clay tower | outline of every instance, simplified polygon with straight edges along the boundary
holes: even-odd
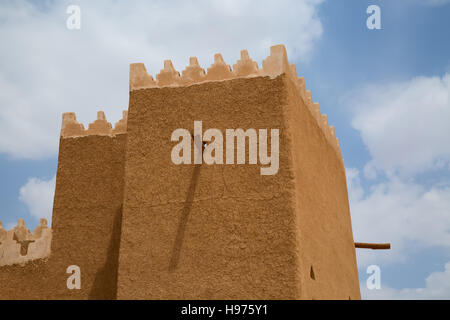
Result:
[[[118,298],[173,299],[359,299],[360,295],[343,160],[333,127],[328,126],[327,116],[321,114],[319,104],[313,102],[310,92],[305,90],[304,78],[298,78],[295,66],[289,64],[284,46],[274,46],[260,69],[244,50],[233,69],[224,62],[220,54],[215,54],[215,62],[205,71],[199,66],[196,58],[190,58],[190,64],[181,74],[173,68],[171,61],[165,61],[164,67],[154,80],[147,72],[143,64],[132,64],[130,71],[130,95],[125,162],[123,213],[118,276]],[[260,175],[260,166],[249,164],[174,164],[171,160],[171,151],[175,143],[169,139],[176,128],[185,128],[194,134],[193,121],[202,121],[203,130],[216,128],[224,132],[229,128],[279,129],[279,169],[276,175]]]

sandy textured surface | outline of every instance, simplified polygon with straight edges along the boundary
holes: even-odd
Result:
[[[120,232],[124,158],[126,135],[122,134],[114,137],[106,136],[89,136],[74,138],[61,139],[53,214],[53,237],[50,257],[46,260],[31,261],[24,266],[17,265],[0,267],[0,299],[114,299],[116,295],[118,250],[120,238]],[[81,269],[81,290],[68,290],[66,284],[69,275],[65,272],[69,265],[78,265]]]
[[[327,142],[312,116],[294,93],[295,89],[283,75],[273,79],[262,77],[208,83],[178,88],[154,88],[131,91],[130,98],[123,221],[119,265],[118,298],[183,299],[229,299],[360,298],[344,173],[341,161]],[[224,132],[226,128],[280,128],[280,170],[275,176],[260,176],[259,165],[176,165],[171,162],[170,153],[174,143],[170,141],[171,132],[179,127],[193,130],[193,120],[202,120],[204,129],[217,128]],[[309,278],[312,265],[316,281]],[[331,290],[324,290],[325,282]]]
[[[191,56],[190,64],[181,74],[174,69],[170,60],[164,61],[164,69],[153,79],[141,62],[130,65],[130,97],[129,110],[113,128],[101,110],[87,129],[76,120],[75,113],[63,113],[52,227],[51,252],[48,258],[28,262],[24,265],[10,264],[33,257],[3,254],[5,266],[0,267],[0,299],[346,299],[360,299],[360,294],[343,159],[334,130],[306,87],[304,79],[298,77],[295,65],[289,64],[284,46],[273,46],[260,70],[244,49],[232,70],[218,53],[207,71],[200,67],[196,58]],[[269,129],[278,129],[280,134],[279,171],[274,175],[260,175],[261,164],[222,165],[190,164],[175,165],[171,160],[171,151],[176,142],[171,141],[171,133],[180,127],[193,131],[194,121],[202,120],[203,131],[215,127],[224,134],[226,129]],[[81,268],[81,290],[68,290],[66,268],[74,264]],[[24,226],[12,234],[0,229],[0,241],[10,241],[17,254],[19,246],[12,237],[20,230],[22,242],[31,239]],[[48,251],[43,250],[38,256],[46,256]]]

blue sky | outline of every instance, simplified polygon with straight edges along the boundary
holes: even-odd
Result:
[[[221,52],[228,63],[232,64],[239,58],[239,50],[246,48],[259,65],[268,54],[270,45],[282,43],[287,47],[290,61],[296,63],[299,76],[305,76],[306,86],[336,129],[346,166],[355,241],[392,242],[391,251],[357,251],[362,293],[365,298],[450,298],[450,260],[450,126],[445,125],[450,119],[450,1],[442,0],[343,0],[339,1],[323,0],[287,1],[207,1],[199,2],[159,1],[137,2],[135,7],[128,7],[127,2],[47,1],[5,1],[0,4],[0,37],[4,39],[0,57],[0,201],[0,219],[6,228],[13,226],[18,218],[25,218],[29,228],[36,226],[41,215],[49,217],[57,163],[57,150],[62,112],[73,111],[85,125],[94,120],[97,110],[104,110],[109,121],[118,121],[128,102],[128,64],[143,61],[153,76],[162,68],[163,59],[172,59],[176,68],[181,71],[187,63],[189,56],[197,55],[204,69],[212,63],[214,52]],[[80,4],[83,26],[77,31],[66,30],[67,4]],[[381,267],[382,290],[367,290],[365,284],[367,278],[366,269],[371,263]],[[368,30],[366,8],[373,3],[381,7],[381,30]]]

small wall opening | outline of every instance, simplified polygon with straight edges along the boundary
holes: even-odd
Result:
[[[314,270],[312,265],[310,268],[310,278],[314,280],[316,279],[315,276]]]
[[[20,249],[20,255],[22,256],[26,256],[28,252],[28,248],[30,243],[35,242],[34,240],[19,240],[19,239],[15,233],[13,236],[13,240],[17,242],[21,246]]]

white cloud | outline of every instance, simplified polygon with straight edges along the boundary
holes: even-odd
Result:
[[[373,263],[382,267],[388,264],[410,261],[412,254],[431,247],[450,248],[450,184],[442,180],[428,186],[421,185],[416,179],[416,175],[448,170],[450,162],[450,145],[448,141],[450,130],[448,123],[450,116],[450,73],[440,77],[417,77],[408,81],[379,85],[372,85],[346,97],[346,101],[351,107],[354,114],[352,120],[353,127],[358,130],[372,158],[363,168],[362,173],[356,168],[347,168],[347,181],[355,242],[391,242],[391,250],[374,251],[370,250],[357,250],[358,268],[364,268]],[[361,286],[363,297],[371,299],[429,299],[450,298],[450,262],[444,272],[434,273],[427,278],[425,288],[405,289],[395,289],[385,286],[380,290],[368,290],[362,281]],[[363,177],[365,182],[366,190],[362,186]]]
[[[370,250],[357,250],[358,265],[362,267],[372,264],[395,263],[406,259],[410,253],[418,249],[434,246],[444,246],[450,248],[450,186],[435,186],[427,189],[420,185],[410,181],[406,182],[394,177],[385,182],[376,183],[371,186],[370,191],[365,194],[359,182],[359,173],[357,169],[347,169],[347,176],[353,229],[355,241],[364,242],[391,242],[391,250],[374,251]]]
[[[389,300],[396,299],[404,299],[402,300],[411,299],[450,299],[450,261],[445,266],[445,270],[442,272],[435,272],[426,278],[426,286],[423,288],[413,288],[395,289],[388,287],[382,285],[381,289],[377,290],[376,289],[368,290],[365,284],[361,282],[362,299],[385,299]]]
[[[363,170],[364,174],[364,177],[367,179],[372,180],[377,178],[377,169],[372,160],[365,165]]]
[[[429,170],[450,163],[450,146],[449,142],[450,130],[450,73],[440,77],[418,77],[406,82],[375,86],[370,86],[359,93],[350,97],[347,102],[351,105],[355,114],[352,121],[353,127],[360,131],[363,140],[373,158],[373,165],[384,170],[389,174],[397,172],[403,175],[408,175]]]
[[[104,109],[109,120],[115,122],[120,118],[122,109],[126,109],[128,104],[128,69],[131,62],[145,62],[148,71],[154,75],[162,68],[164,59],[172,59],[176,68],[181,72],[188,63],[189,56],[198,56],[200,64],[206,69],[213,61],[213,54],[220,51],[228,63],[233,64],[239,57],[240,49],[248,49],[251,56],[260,63],[269,53],[269,45],[285,43],[291,60],[306,61],[322,32],[322,26],[316,12],[321,0],[250,1],[246,0],[213,1],[207,0],[193,2],[179,0],[175,1],[104,1],[76,1],[81,9],[81,30],[70,31],[66,27],[66,7],[70,2],[41,2],[37,5],[27,1],[9,1],[0,3],[0,39],[7,44],[0,53],[0,152],[20,158],[39,158],[55,155],[57,151],[60,121],[62,112],[73,111],[85,125],[94,120],[97,109]]]
[[[42,218],[46,218],[50,224],[52,216],[53,201],[54,197],[56,175],[52,179],[48,180],[42,180],[34,177],[29,179],[25,185],[20,188],[19,196],[19,200],[25,203],[31,215],[39,219]]]
[[[354,168],[346,168],[346,175],[349,198],[350,204],[354,201],[358,201],[363,197],[364,193],[364,191],[360,183],[360,174],[358,169]]]

